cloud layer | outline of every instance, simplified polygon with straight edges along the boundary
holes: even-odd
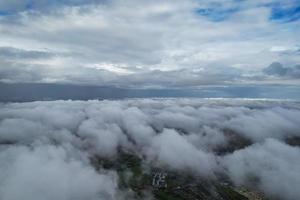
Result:
[[[283,2],[278,0],[251,1],[217,0],[212,1],[194,0],[181,1],[177,0],[150,1],[142,0],[127,1],[115,0],[79,1],[41,1],[23,0],[21,1],[0,1],[0,72],[0,81],[5,82],[51,82],[102,85],[115,85],[123,87],[178,87],[248,82],[273,83],[299,83],[299,78],[292,76],[279,80],[264,76],[260,71],[274,61],[278,61],[291,66],[299,64],[299,20],[297,10],[300,3],[296,0],[288,0]]]
[[[35,199],[109,199],[116,199],[124,197],[124,192],[118,189],[118,174],[112,170],[100,169],[96,171],[90,160],[93,156],[114,160],[118,154],[119,150],[130,152],[145,159],[143,162],[178,171],[188,171],[203,177],[215,179],[221,173],[229,177],[235,184],[255,187],[273,198],[280,198],[288,200],[295,200],[299,198],[300,194],[296,186],[300,184],[299,163],[297,158],[300,152],[299,146],[290,146],[287,141],[300,136],[300,106],[298,102],[284,101],[242,100],[159,99],[147,100],[98,101],[63,101],[20,103],[1,104],[0,121],[0,199],[15,200],[22,198]]]

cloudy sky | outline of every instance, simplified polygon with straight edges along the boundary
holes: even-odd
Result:
[[[300,0],[162,0],[158,1],[148,0],[0,0],[0,81],[7,83],[69,83],[73,84],[117,86],[125,88],[156,87],[197,87],[205,85],[251,84],[273,84],[300,85]]]

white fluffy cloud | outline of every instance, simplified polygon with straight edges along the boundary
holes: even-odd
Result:
[[[294,186],[298,185],[300,180],[297,157],[299,153],[299,147],[293,147],[286,144],[286,140],[295,137],[300,137],[299,132],[300,106],[298,102],[284,101],[244,100],[227,100],[175,99],[137,100],[107,101],[60,101],[0,104],[0,199],[13,200],[21,198],[32,199],[57,199],[61,200],[74,199],[116,199],[120,194],[117,185],[117,176],[115,172],[102,170],[96,172],[89,159],[94,156],[114,160],[119,150],[129,151],[143,158],[145,162],[175,170],[184,171],[191,171],[198,175],[213,178],[219,173],[224,173],[237,184],[253,186],[253,180],[258,181],[257,187],[268,195],[290,200],[296,200],[300,193]],[[283,191],[283,195],[278,193],[278,187]],[[238,145],[232,149],[232,144]]]
[[[114,194],[115,196],[117,184],[114,174],[99,174],[90,166],[80,160],[77,160],[67,155],[67,153],[63,148],[52,146],[37,146],[33,149],[25,147],[9,147],[6,149],[2,149],[0,155],[1,171],[0,175],[1,179],[0,198],[7,200],[16,200],[22,198],[35,200],[36,199],[43,199],[48,200],[52,199],[69,200],[74,199],[83,200],[88,199],[92,200],[101,199],[115,199]]]
[[[211,176],[213,171],[216,167],[216,163],[213,155],[198,149],[185,138],[180,135],[175,131],[166,129],[159,135],[154,138],[152,142],[152,150],[154,154],[158,158],[156,158],[159,162],[166,163],[169,167],[173,169],[180,170],[185,169],[194,171],[206,176]]]
[[[257,184],[266,192],[274,198],[278,198],[295,200],[299,198],[300,193],[297,187],[300,183],[299,175],[300,176],[298,167],[300,163],[298,158],[300,151],[299,147],[292,147],[276,140],[272,139],[269,139],[262,143],[254,145],[243,150],[238,151],[224,157],[224,162],[229,171],[229,176],[238,184],[244,184],[248,182],[253,185]]]

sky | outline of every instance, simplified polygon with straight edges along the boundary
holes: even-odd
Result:
[[[271,84],[300,86],[300,0],[162,0],[158,1],[150,0],[12,0],[0,0],[0,83],[47,83],[85,85],[112,86],[123,88],[197,88],[208,85],[269,85]]]

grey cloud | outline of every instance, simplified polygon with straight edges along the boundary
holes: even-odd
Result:
[[[263,69],[263,72],[268,75],[270,75],[282,77],[286,77],[293,78],[297,79],[300,78],[300,70],[299,65],[295,65],[294,67],[284,67],[281,63],[277,62],[275,62],[268,66],[267,68]]]
[[[123,7],[122,2],[116,1],[115,4],[108,4],[104,6],[98,5],[92,5],[85,7],[71,7],[55,9],[55,12],[37,13],[27,13],[25,18],[23,17],[12,19],[13,23],[6,23],[7,31],[12,36],[18,36],[20,27],[22,27],[22,38],[30,40],[34,39],[33,43],[48,43],[57,50],[57,46],[62,46],[62,50],[71,51],[77,53],[84,62],[99,62],[130,65],[152,65],[160,62],[161,40],[161,31],[157,31],[153,29],[152,25],[148,27],[144,25],[142,21],[147,19],[139,19],[140,13],[134,14],[129,14],[130,8],[126,8],[126,3]],[[39,25],[44,23],[49,24],[53,24],[49,27]],[[61,37],[64,35],[68,35],[68,37]]]
[[[42,81],[45,77],[44,68],[39,65],[22,64],[15,62],[8,61],[4,60],[5,61],[0,61],[0,78],[1,82],[16,82],[14,81],[21,82],[42,82]]]
[[[292,77],[295,78],[300,78],[300,65],[295,65],[294,67],[289,69],[287,74]]]
[[[257,7],[259,2],[239,2],[246,7],[234,15],[238,20],[229,18],[226,22],[214,23],[196,14],[195,10],[201,5],[206,6],[207,2],[185,1],[124,1],[115,0],[111,1],[62,1],[34,1],[31,5],[33,10],[29,9],[17,15],[4,15],[0,17],[2,45],[11,49],[1,49],[7,60],[26,57],[20,64],[24,66],[34,64],[28,62],[29,57],[38,63],[47,66],[50,70],[40,74],[38,78],[22,73],[22,77],[15,76],[13,81],[11,77],[1,78],[12,82],[45,82],[51,80],[55,82],[73,82],[77,84],[118,85],[136,87],[142,85],[153,86],[195,86],[211,84],[223,84],[229,82],[235,82],[248,81],[261,82],[265,81],[265,77],[258,79],[252,78],[260,71],[261,67],[275,59],[281,60],[289,60],[293,64],[298,63],[298,57],[294,55],[283,55],[278,59],[279,54],[268,51],[277,41],[286,41],[288,46],[294,46],[297,42],[297,28],[292,32],[282,32],[281,24],[271,25],[268,20],[269,7]],[[15,4],[25,4],[21,1],[3,2],[3,7],[11,7]],[[49,11],[34,9],[40,4],[46,8],[48,4]],[[54,55],[54,57],[43,55],[43,49],[47,49],[47,53]],[[226,7],[228,3],[223,2],[219,4]],[[222,69],[218,66],[234,66]],[[124,70],[127,76],[120,76]],[[270,31],[274,36],[269,38]],[[248,70],[251,66],[255,66],[254,69]],[[231,1],[229,6],[236,3]],[[32,70],[32,74],[39,73]],[[57,5],[54,10],[53,5]],[[257,18],[253,19],[254,14]]]
[[[269,66],[263,70],[263,72],[269,75],[273,75],[282,76],[286,75],[287,71],[287,68],[284,68],[281,63],[275,62],[273,63]]]
[[[182,87],[190,87],[204,85],[214,85],[228,83],[233,83],[237,80],[243,78],[239,70],[235,70],[229,67],[223,67],[219,70],[213,69],[214,70],[208,69],[183,69],[167,71],[155,70],[137,73],[128,75],[121,77],[120,81],[122,85],[134,86],[138,85],[142,86],[142,85],[150,87]],[[230,71],[231,69],[235,73],[223,73],[223,71]]]
[[[72,66],[65,68],[59,69],[61,68],[52,69],[53,66],[51,66],[44,64],[26,64],[21,62],[9,61],[0,61],[0,82],[19,83],[50,83],[63,83],[97,85],[106,85],[110,84],[114,80],[118,80],[117,77],[118,77],[115,73],[105,70],[91,68],[87,68],[80,66]]]
[[[45,59],[50,58],[54,56],[53,54],[45,51],[38,51],[26,50],[9,47],[0,47],[0,58],[3,59],[13,60],[26,59]]]
[[[0,60],[0,81],[5,82],[20,83],[24,82],[43,83],[60,83],[79,84],[107,86],[117,86],[123,88],[154,88],[195,87],[203,85],[216,85],[220,84],[233,83],[243,78],[240,71],[232,69],[229,67],[223,67],[217,70],[213,70],[207,69],[203,70],[191,69],[182,69],[169,71],[153,70],[146,70],[146,69],[128,74],[120,74],[104,69],[99,69],[91,67],[87,67],[79,65],[75,65],[66,67],[57,67],[45,64],[28,64],[14,60],[9,60],[7,56],[2,63]],[[223,74],[223,70],[232,71],[232,72]]]

